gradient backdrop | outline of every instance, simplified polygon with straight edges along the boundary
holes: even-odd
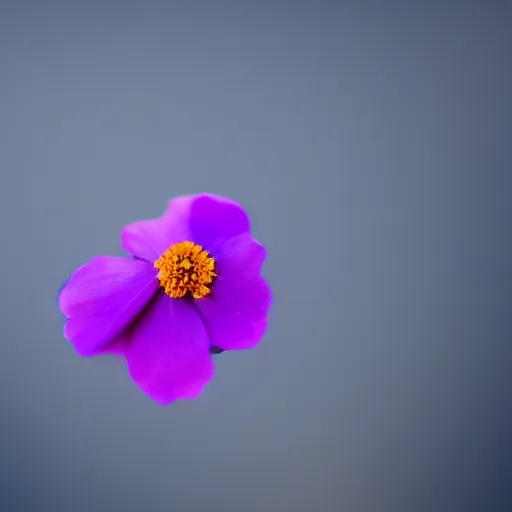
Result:
[[[423,7],[345,3],[176,3],[47,2],[1,2],[0,7],[0,231],[1,235],[0,454],[0,510],[47,512],[204,512],[456,512],[505,510],[512,476],[511,164],[512,16],[506,2],[427,4]],[[250,211],[256,237],[267,245],[269,257],[263,269],[275,292],[269,331],[257,350],[216,356],[216,376],[199,400],[163,408],[150,401],[131,381],[123,364],[113,359],[81,359],[62,335],[63,320],[56,304],[59,288],[75,268],[98,254],[122,254],[118,236],[125,223],[160,215],[171,196],[204,191],[234,197]]]

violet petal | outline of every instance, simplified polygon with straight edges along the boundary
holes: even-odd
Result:
[[[124,228],[121,236],[123,249],[139,258],[152,262],[156,261],[172,244],[184,241],[191,241],[201,245],[210,252],[214,250],[216,246],[233,237],[249,231],[249,220],[243,208],[237,203],[227,198],[205,193],[199,195],[179,197],[171,200],[166,211],[160,218],[139,221],[129,225]]]
[[[133,379],[146,394],[162,405],[167,405],[179,399],[196,399],[212,377],[214,370],[209,351],[209,340],[204,326],[192,303],[183,299],[172,299],[162,293],[155,300],[144,316],[139,320],[130,333],[126,355],[129,371]]]
[[[223,350],[235,350],[251,348],[260,341],[267,327],[267,313],[272,301],[271,291],[267,284],[260,275],[260,268],[265,258],[265,249],[247,233],[231,239],[218,248],[216,255],[216,271],[218,276],[212,288],[212,293],[204,298],[196,300],[195,303],[206,323],[210,337],[211,345]]]
[[[195,196],[190,206],[189,225],[193,242],[201,245],[211,253],[215,252],[216,247],[228,240],[243,233],[248,233],[250,229],[249,219],[243,208],[236,202],[227,198],[205,193]]]
[[[139,221],[126,226],[123,230],[121,236],[121,241],[122,245],[125,250],[138,258],[151,262],[156,261],[172,244],[190,239],[191,235],[188,228],[188,222],[190,207],[193,197],[187,196],[176,198],[170,201],[167,209],[161,217],[155,219]]]
[[[103,352],[106,347],[124,328],[130,324],[144,308],[158,289],[157,271],[151,265],[144,261],[130,258],[99,256],[76,270],[60,294],[59,303],[62,312],[68,319],[64,329],[64,336],[72,342],[77,352],[83,356],[91,356]]]

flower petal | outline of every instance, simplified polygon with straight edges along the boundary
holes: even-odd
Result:
[[[125,250],[138,258],[151,262],[156,261],[164,251],[168,249],[172,244],[182,241],[189,240],[191,236],[188,229],[188,222],[190,207],[193,197],[189,196],[184,196],[171,200],[165,213],[160,217],[156,219],[138,221],[127,226],[122,230],[121,239],[122,246]]]
[[[134,326],[133,331],[129,334],[128,347],[126,353],[129,371],[133,379],[145,393],[164,406],[178,399],[196,399],[213,376],[213,366],[209,351],[209,339],[205,328],[192,303],[183,299],[172,299],[162,293],[155,300],[146,313]]]
[[[248,233],[250,229],[249,219],[246,213],[240,205],[234,201],[226,198],[209,194],[201,194],[194,197],[191,203],[190,208],[189,220],[190,232],[193,242],[201,245],[210,252],[215,251],[215,248],[227,240],[243,233]]]
[[[265,258],[265,249],[248,234],[244,234],[228,241],[220,247],[216,256],[216,271],[218,276],[213,286],[212,293],[204,298],[196,300],[195,303],[200,312],[208,328],[211,344],[219,349],[230,350],[248,349],[257,344],[263,336],[267,325],[267,313],[272,301],[270,288],[259,274],[260,268]]]
[[[64,336],[72,342],[77,352],[83,356],[90,356],[103,352],[106,347],[144,308],[158,289],[157,270],[145,261],[129,258],[99,256],[76,270],[60,294],[59,305],[62,312],[68,319],[64,329]]]
[[[188,240],[201,245],[211,252],[216,246],[230,238],[250,230],[249,221],[246,213],[239,204],[227,198],[204,193],[199,195],[179,197],[171,200],[166,211],[160,218],[135,222],[125,227],[121,236],[123,249],[141,259],[152,262],[156,261],[166,249],[175,243]]]

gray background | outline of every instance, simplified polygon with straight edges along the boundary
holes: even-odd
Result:
[[[511,16],[505,2],[416,7],[309,3],[188,5],[184,2],[109,5],[92,2],[33,5],[2,2],[0,9],[1,334],[0,357],[0,511],[327,511],[494,511],[505,508],[511,478],[511,200]],[[130,380],[123,364],[111,358],[80,359],[62,336],[63,321],[56,303],[59,288],[75,268],[97,254],[121,254],[119,232],[128,222],[159,215],[171,196],[204,191],[235,197],[250,211],[256,236],[267,245],[269,256],[264,269],[275,296],[268,333],[257,350],[216,356],[216,376],[199,400],[162,408],[146,398]]]

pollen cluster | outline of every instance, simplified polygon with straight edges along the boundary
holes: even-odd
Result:
[[[154,267],[159,270],[158,277],[160,283],[166,294],[172,298],[182,298],[189,292],[193,298],[198,299],[203,298],[211,292],[211,287],[216,276],[215,269],[215,261],[203,247],[188,241],[184,241],[175,244],[162,254],[158,260],[154,263]]]

